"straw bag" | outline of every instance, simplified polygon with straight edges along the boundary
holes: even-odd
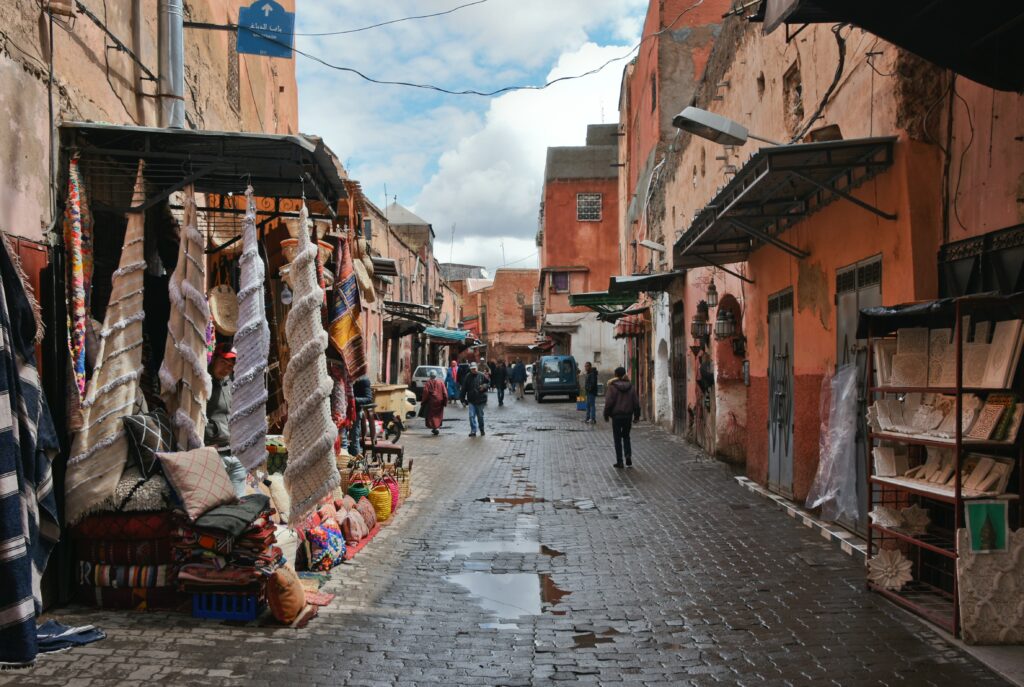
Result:
[[[385,475],[376,482],[375,486],[383,485],[388,489],[391,495],[391,512],[394,512],[398,510],[400,503],[400,486],[395,478],[390,475]]]
[[[218,333],[224,336],[234,336],[237,330],[238,310],[238,299],[230,279],[230,261],[225,257],[221,257],[215,275],[217,282],[211,289],[208,295],[211,316]]]
[[[375,512],[378,522],[382,523],[390,518],[392,511],[392,495],[390,489],[383,484],[378,484],[371,489],[369,493],[368,498]]]
[[[367,272],[365,266],[361,260],[357,259],[353,259],[352,263],[354,272],[361,296],[366,303],[371,303],[375,302],[376,298],[372,281]]]

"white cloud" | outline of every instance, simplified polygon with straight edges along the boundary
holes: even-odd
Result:
[[[583,145],[588,123],[616,122],[618,89],[622,66],[617,65],[586,79],[564,82],[545,91],[512,93],[493,99],[481,130],[461,140],[456,148],[441,155],[438,171],[425,185],[415,205],[417,214],[429,219],[438,227],[448,227],[454,221],[463,235],[486,237],[509,236],[527,239],[535,234],[547,147],[557,145]],[[574,74],[624,53],[624,47],[603,47],[587,44],[578,50],[563,55],[548,77]]]

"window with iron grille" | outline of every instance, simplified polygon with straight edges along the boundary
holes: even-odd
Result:
[[[602,218],[602,193],[577,193],[577,221],[600,221]]]
[[[363,219],[363,226],[362,230],[363,236],[367,241],[372,241],[372,223],[370,219]]]
[[[533,330],[537,328],[537,318],[534,312],[532,305],[528,306],[523,306],[522,310],[523,316],[523,327],[527,330]]]
[[[569,289],[569,276],[568,272],[553,272],[551,275],[551,289],[555,292],[567,292]]]

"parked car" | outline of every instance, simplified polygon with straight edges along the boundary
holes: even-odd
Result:
[[[534,367],[533,383],[535,398],[539,403],[546,397],[554,395],[564,395],[572,400],[576,399],[579,393],[578,375],[579,371],[574,357],[567,355],[542,356]]]
[[[421,365],[416,368],[413,374],[409,387],[416,396],[417,401],[421,399],[423,390],[428,379],[430,371],[434,371],[439,379],[442,383],[446,380],[447,370],[444,366]]]

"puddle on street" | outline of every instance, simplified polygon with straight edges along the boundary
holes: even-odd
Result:
[[[441,553],[441,560],[451,560],[454,556],[459,555],[500,553],[519,553],[524,554],[541,552],[538,541],[516,539],[511,541],[489,540],[482,540],[458,542]]]
[[[522,497],[484,497],[476,500],[476,501],[487,503],[494,503],[508,505],[521,505],[533,503],[541,503],[545,502],[545,499],[541,497],[531,497],[526,496]]]
[[[594,632],[587,632],[573,636],[575,648],[592,648],[599,644],[606,644],[613,643],[613,636],[620,634],[617,630],[610,628],[598,634]]]
[[[558,603],[566,596],[571,594],[571,592],[566,591],[557,586],[552,579],[550,574],[544,573],[539,575],[541,588],[540,593],[541,599],[546,603],[553,605]]]
[[[518,630],[519,628],[518,624],[510,623],[490,622],[492,623],[480,623],[478,624],[481,629],[508,630]]]
[[[545,545],[541,545],[540,549],[540,553],[546,556],[551,557],[555,557],[564,555],[564,553],[553,548],[549,547]]]
[[[540,615],[542,608],[541,582],[537,574],[525,573],[517,573],[495,574],[479,572],[470,572],[446,576],[446,580],[459,585],[468,590],[478,605],[485,610],[493,613],[500,618],[517,618],[526,615]]]

